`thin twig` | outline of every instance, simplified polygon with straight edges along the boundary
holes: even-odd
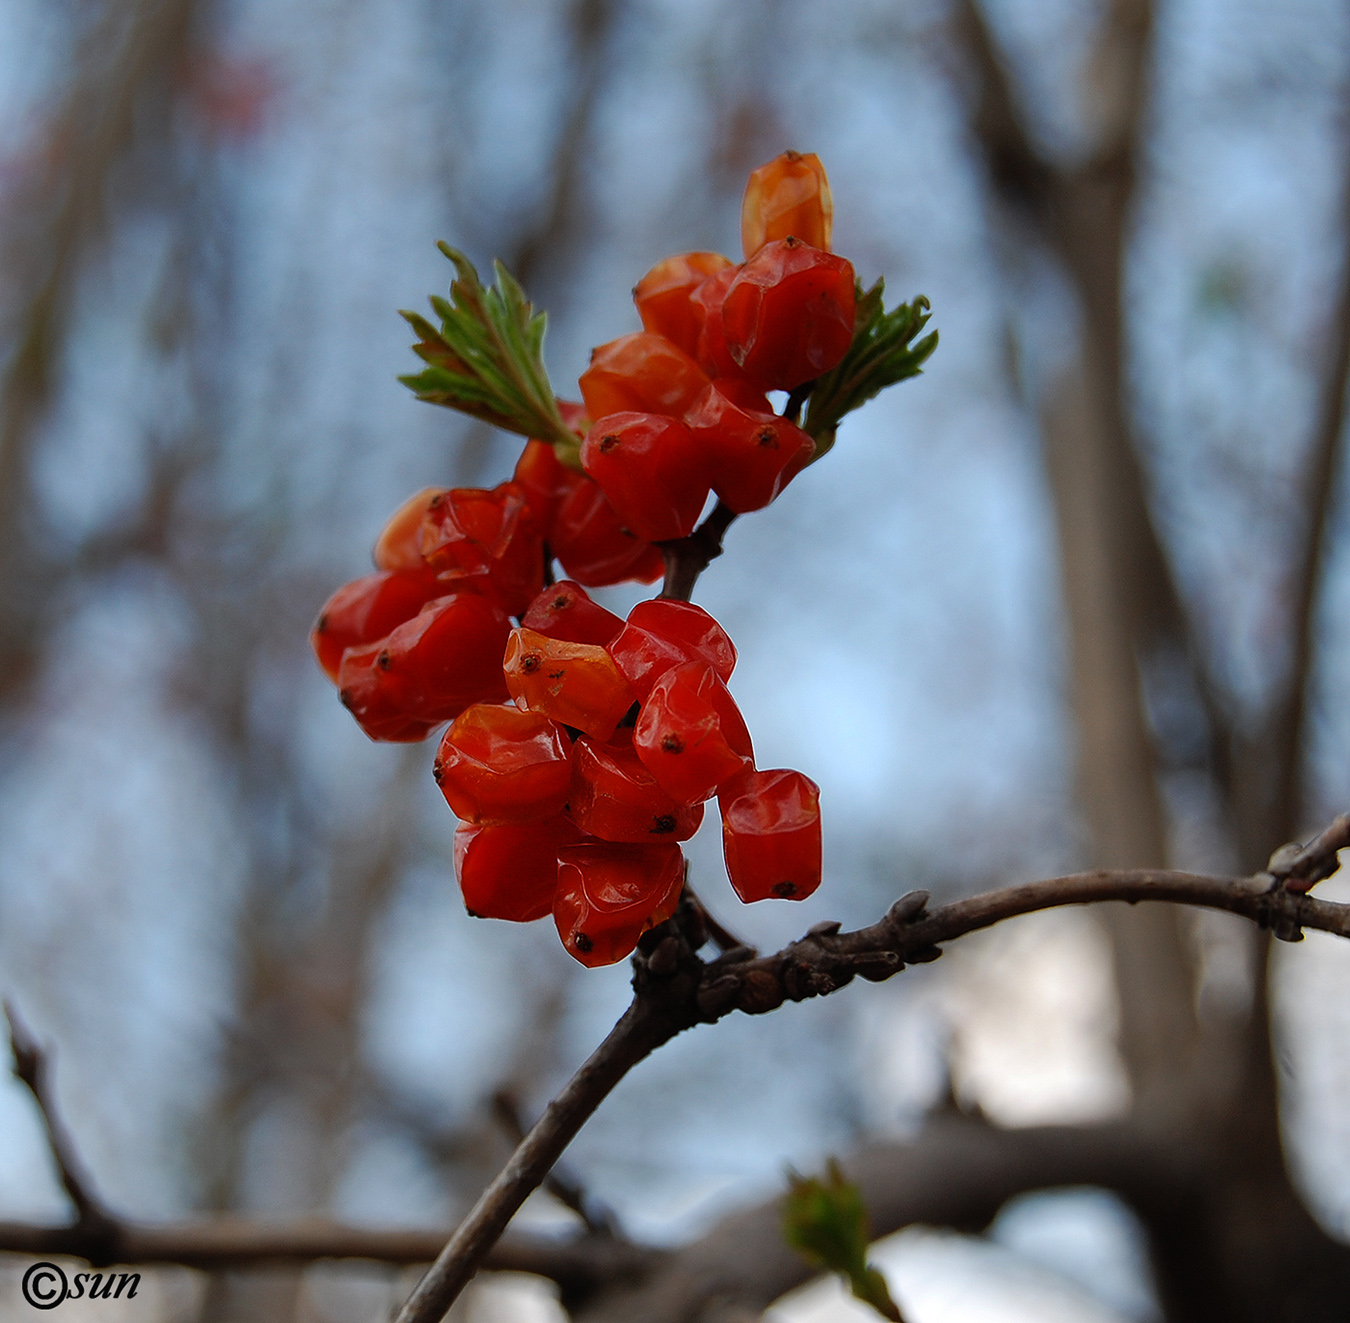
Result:
[[[11,1003],[3,1003],[13,1058],[13,1073],[30,1091],[39,1109],[49,1147],[63,1187],[74,1206],[76,1217],[74,1227],[86,1240],[93,1252],[91,1257],[106,1262],[114,1261],[113,1251],[119,1238],[117,1225],[95,1193],[92,1181],[83,1168],[72,1139],[60,1117],[51,1083],[50,1057],[23,1021]]]

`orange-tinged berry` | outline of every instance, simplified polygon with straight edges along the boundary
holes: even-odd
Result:
[[[673,915],[683,887],[684,855],[677,844],[640,845],[592,841],[563,846],[559,852],[558,884],[553,906],[555,923],[566,950],[581,963],[591,968],[614,963],[633,952],[642,933]]]
[[[506,686],[518,706],[579,730],[601,741],[608,740],[637,697],[603,646],[556,640],[523,626],[511,632],[503,662]]]
[[[741,900],[747,903],[767,898],[804,899],[818,888],[822,872],[822,841],[818,786],[800,772],[783,769],[747,772],[723,787],[718,796],[723,824],[724,853],[731,884]]]
[[[816,155],[788,151],[750,173],[743,201],[741,223],[743,248],[746,258],[751,257],[767,242],[786,238],[791,235],[816,248],[828,251],[831,245],[833,208],[831,192],[824,169]]]
[[[422,552],[422,523],[434,500],[445,496],[447,489],[425,488],[408,499],[389,520],[376,543],[373,552],[373,561],[378,570],[422,570],[426,564]]]
[[[449,806],[461,820],[472,822],[527,821],[561,814],[566,805],[571,781],[571,741],[555,722],[536,713],[523,711],[513,705],[475,704],[459,714],[443,736],[434,765],[434,777]]]
[[[592,351],[590,365],[578,381],[588,412],[593,419],[620,412],[632,411],[680,416],[706,386],[708,378],[694,358],[664,336],[645,332],[629,334],[599,347]]]
[[[722,304],[722,329],[730,355],[746,376],[770,389],[791,389],[826,373],[840,362],[852,344],[856,306],[855,276],[850,262],[791,237],[770,241],[741,267]]]
[[[634,301],[646,331],[664,336],[692,357],[697,355],[698,340],[703,318],[701,310],[691,302],[691,294],[706,279],[732,265],[729,259],[717,253],[694,252],[670,256],[655,265],[638,283],[633,292]]]

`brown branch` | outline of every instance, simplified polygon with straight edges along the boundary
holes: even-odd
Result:
[[[430,1263],[446,1240],[445,1229],[389,1230],[360,1227],[322,1219],[273,1222],[225,1216],[160,1225],[113,1219],[117,1231],[115,1259],[103,1258],[104,1244],[78,1225],[50,1226],[0,1220],[0,1253],[70,1256],[100,1263],[175,1265],[207,1270],[309,1263],[324,1260],[355,1259],[398,1265]],[[482,1266],[494,1270],[528,1272],[552,1279],[567,1291],[581,1292],[649,1270],[662,1253],[611,1238],[585,1236],[569,1240],[511,1235],[495,1245]]]
[[[1152,900],[1199,906],[1239,914],[1294,941],[1306,926],[1350,937],[1350,906],[1322,901],[1287,887],[1280,877],[1266,871],[1248,878],[1227,878],[1164,870],[1144,869],[1078,873],[1000,890],[926,911],[927,892],[912,892],[898,900],[877,924],[847,933],[835,922],[818,923],[802,938],[769,957],[753,958],[748,950],[733,951],[705,964],[685,931],[700,921],[690,905],[644,938],[634,958],[634,1001],[609,1035],[554,1100],[459,1227],[397,1316],[395,1323],[438,1323],[478,1268],[485,1254],[576,1133],[628,1070],[669,1039],[699,1023],[713,1023],[736,1010],[755,1015],[840,989],[858,975],[870,981],[885,981],[909,964],[930,962],[941,954],[940,944],[1014,916],[1067,904]],[[1326,875],[1350,829],[1350,818],[1340,820],[1296,855],[1307,875]]]
[[[847,933],[831,922],[817,924],[803,938],[765,958],[739,947],[707,963],[696,955],[703,917],[691,902],[671,921],[645,936],[634,959],[634,1001],[607,1038],[553,1101],[444,1248],[399,1315],[398,1323],[429,1323],[440,1318],[479,1267],[522,1269],[550,1277],[575,1294],[594,1290],[618,1276],[644,1274],[661,1256],[604,1235],[544,1244],[516,1238],[497,1244],[511,1218],[607,1094],[645,1055],[684,1030],[740,1010],[753,1015],[840,989],[858,975],[875,982],[940,956],[940,944],[1017,915],[1065,904],[1151,900],[1203,906],[1239,914],[1294,940],[1305,926],[1350,937],[1350,906],[1319,900],[1298,889],[1332,874],[1338,851],[1350,843],[1349,816],[1339,818],[1310,844],[1280,851],[1267,872],[1236,879],[1157,870],[1097,871],[1028,883],[926,910],[927,894],[915,891],[897,901],[877,924]],[[62,1227],[0,1222],[0,1251],[78,1255],[95,1263],[171,1263],[201,1268],[345,1258],[409,1263],[426,1261],[440,1240],[438,1233],[370,1231],[322,1221],[276,1225],[227,1218],[155,1228],[115,1218],[95,1198],[51,1099],[47,1058],[11,1011],[16,1072],[37,1098],[65,1187],[79,1211],[76,1223]]]
[[[542,1188],[579,1217],[591,1235],[617,1237],[621,1234],[616,1218],[611,1210],[590,1197],[579,1182],[556,1168],[545,1177]],[[502,1088],[494,1092],[490,1100],[493,1114],[514,1144],[519,1145],[525,1137],[526,1129],[521,1119],[517,1099],[509,1089]]]
[[[665,579],[660,597],[688,602],[698,578],[711,562],[722,554],[724,535],[737,515],[719,500],[704,522],[688,536],[659,543],[666,563]]]

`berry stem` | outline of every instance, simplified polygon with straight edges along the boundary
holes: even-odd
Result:
[[[738,515],[719,500],[702,524],[686,537],[657,543],[665,560],[666,572],[660,597],[687,602],[691,600],[692,592],[700,575],[712,561],[722,554],[724,534]]]
[[[802,407],[810,397],[816,386],[816,378],[793,388],[784,404],[781,416],[794,425],[799,425]]]

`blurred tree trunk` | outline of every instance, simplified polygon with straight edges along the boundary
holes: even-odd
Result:
[[[1099,137],[1096,151],[1082,164],[1060,168],[1033,149],[982,16],[968,7],[965,23],[981,81],[975,127],[1001,198],[1031,218],[1043,244],[1058,255],[1079,297],[1084,322],[1079,356],[1042,408],[1048,472],[1057,515],[1077,731],[1078,779],[1093,865],[1164,865],[1167,835],[1146,712],[1140,662],[1162,644],[1191,661],[1197,694],[1209,695],[1209,685],[1149,512],[1145,483],[1131,442],[1122,366],[1122,272],[1145,90],[1149,14],[1146,0],[1115,0],[1092,68]],[[1180,1200],[1133,1196],[1149,1228],[1169,1319],[1174,1323],[1228,1320],[1345,1318],[1350,1252],[1330,1241],[1303,1208],[1284,1171],[1261,963],[1256,1004],[1244,1021],[1206,1028],[1214,1042],[1202,1043],[1194,1008],[1194,975],[1175,911],[1160,908],[1110,916],[1122,1013],[1121,1038],[1141,1122],[1184,1130],[1209,1122],[1213,1148],[1207,1180]],[[1254,870],[1295,831],[1300,738],[1311,654],[1310,623],[1343,407],[1350,287],[1341,298],[1308,491],[1307,551],[1297,566],[1291,672],[1256,740],[1240,743],[1226,728],[1213,731],[1241,865]],[[1222,721],[1221,706],[1211,699],[1206,705],[1211,726]]]

